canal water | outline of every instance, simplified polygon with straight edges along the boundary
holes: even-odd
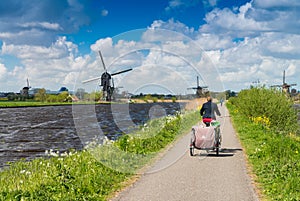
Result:
[[[152,118],[157,118],[168,115],[173,115],[184,107],[185,103],[144,103],[142,104],[109,104],[89,105],[88,108],[93,108],[92,112],[87,112],[87,105],[65,106],[30,107],[8,108],[0,108],[0,167],[5,166],[7,162],[12,162],[22,159],[29,160],[37,157],[41,157],[45,156],[45,151],[50,149],[62,152],[72,149],[81,150],[88,140],[81,138],[83,137],[77,133],[82,127],[87,133],[91,127],[95,133],[95,128],[99,130],[95,134],[100,133],[113,140],[124,133],[129,133]],[[88,121],[92,118],[95,121]]]

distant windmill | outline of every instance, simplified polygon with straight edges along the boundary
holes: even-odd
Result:
[[[207,89],[209,87],[207,86],[200,86],[199,83],[199,76],[197,76],[197,86],[195,87],[191,87],[186,89],[195,89],[196,91],[197,98],[198,97],[203,97],[204,95],[203,89]]]
[[[273,85],[270,87],[281,87],[283,92],[290,93],[290,88],[291,86],[295,86],[298,84],[287,84],[285,80],[285,69],[283,72],[283,84],[281,85]]]
[[[107,101],[111,101],[114,90],[115,89],[114,84],[112,77],[113,76],[133,70],[132,69],[132,68],[121,71],[114,73],[108,73],[105,65],[104,60],[102,56],[101,51],[99,51],[99,55],[101,59],[104,70],[104,73],[102,73],[101,77],[99,77],[93,78],[82,82],[85,83],[90,82],[92,81],[101,79],[101,83],[100,86],[102,86],[103,98]]]
[[[27,80],[27,86],[23,87],[23,89],[21,91],[21,95],[25,97],[28,97],[29,95],[29,90],[31,87],[30,88],[28,77]]]

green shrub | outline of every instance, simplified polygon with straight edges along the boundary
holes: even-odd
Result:
[[[297,112],[293,106],[293,102],[283,93],[277,90],[273,90],[264,88],[251,88],[253,89],[242,90],[238,95],[238,97],[229,99],[229,102],[237,107],[236,109],[241,112],[244,116],[249,118],[254,119],[259,117],[268,119],[270,124],[269,127],[274,131],[285,134],[296,133],[298,127],[297,118]]]

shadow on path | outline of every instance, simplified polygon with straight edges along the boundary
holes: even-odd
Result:
[[[230,157],[234,156],[234,154],[240,151],[244,151],[240,148],[223,148],[219,151],[219,155],[217,155],[215,151],[201,152],[194,155],[194,156],[198,156],[215,157]]]

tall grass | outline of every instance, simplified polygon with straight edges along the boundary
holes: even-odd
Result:
[[[183,114],[179,114],[173,117],[167,117],[149,122],[138,131],[130,135],[125,135],[115,142],[108,141],[102,146],[97,145],[88,147],[84,150],[79,152],[73,151],[66,153],[60,153],[53,151],[47,153],[50,158],[40,158],[27,162],[21,161],[10,164],[9,168],[6,168],[0,172],[0,200],[85,200],[107,200],[114,192],[118,190],[141,168],[166,146],[182,134],[187,132],[191,127],[199,121],[199,115],[196,111]],[[143,160],[135,160],[135,157],[142,157]]]
[[[231,100],[227,105],[235,128],[248,157],[248,159],[256,176],[256,181],[261,191],[263,200],[285,200],[296,201],[300,200],[300,137],[296,135],[297,125],[297,120],[289,100],[280,93],[265,89],[252,89],[240,93],[238,97]],[[266,126],[263,121],[254,121],[258,118],[249,118],[249,116],[258,116],[259,114],[262,120],[262,116],[265,115],[265,118],[270,118],[271,126],[271,130]],[[267,104],[269,98],[273,104]],[[273,122],[276,120],[281,123]]]

